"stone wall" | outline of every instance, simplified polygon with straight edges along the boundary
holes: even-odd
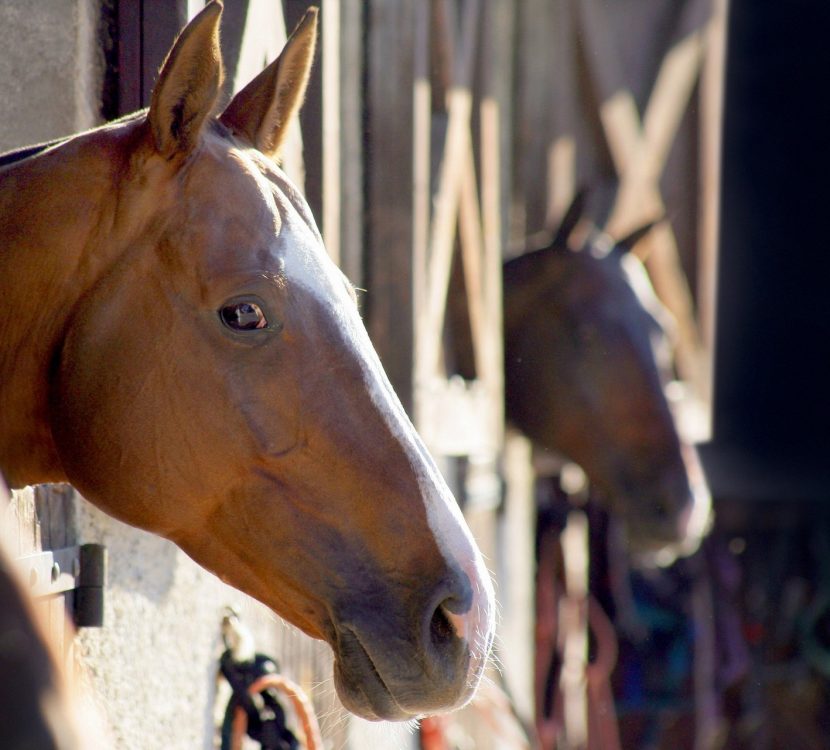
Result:
[[[98,35],[99,2],[93,0],[51,0],[47,2],[28,3],[15,0],[0,0],[0,99],[0,151],[47,140],[98,125],[99,99],[104,67]]]
[[[241,613],[243,621],[253,629],[258,650],[275,653],[277,629],[286,627],[269,610],[228,586],[196,564],[169,541],[125,525],[104,514],[82,499],[77,500],[78,543],[97,542],[108,547],[108,578],[105,597],[105,627],[82,629],[76,639],[76,658],[83,667],[93,695],[109,723],[115,747],[121,750],[143,750],[154,747],[187,750],[213,747],[217,660],[222,648],[219,629],[225,606],[235,606]]]

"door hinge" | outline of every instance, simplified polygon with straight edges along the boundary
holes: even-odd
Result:
[[[39,599],[67,594],[68,609],[76,627],[102,627],[104,618],[104,591],[106,580],[106,549],[104,545],[90,543],[78,546],[52,550],[17,558],[16,563],[33,597]]]

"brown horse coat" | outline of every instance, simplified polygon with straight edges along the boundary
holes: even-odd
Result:
[[[489,576],[451,493],[393,393],[358,315],[352,287],[328,257],[306,203],[272,159],[304,94],[314,48],[316,12],[309,11],[278,58],[237,95],[217,119],[212,115],[223,73],[217,37],[222,4],[213,1],[184,29],[164,64],[148,111],[84,134],[0,171],[0,295],[8,312],[0,320],[0,467],[12,484],[70,480],[89,500],[120,519],[175,540],[192,558],[334,648],[336,685],[346,706],[367,718],[402,719],[451,708],[469,699],[482,672],[493,637],[493,595]]]
[[[708,527],[711,500],[694,448],[681,440],[664,390],[671,368],[671,351],[665,329],[668,315],[653,293],[641,264],[627,252],[630,243],[613,244],[607,237],[594,237],[583,247],[572,249],[567,243],[578,217],[578,200],[552,243],[507,262],[504,267],[504,317],[506,410],[509,419],[540,446],[565,456],[583,468],[594,490],[625,519],[632,549],[650,554],[658,551],[663,562],[695,550]]]

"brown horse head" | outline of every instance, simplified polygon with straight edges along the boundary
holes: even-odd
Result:
[[[551,244],[507,262],[504,267],[506,402],[508,417],[537,444],[564,455],[582,467],[592,485],[625,520],[632,549],[649,553],[659,550],[666,561],[695,549],[707,525],[710,500],[693,447],[681,443],[664,391],[672,361],[665,325],[667,314],[654,295],[640,262],[626,251],[628,244],[613,245],[604,238],[594,238],[579,250],[572,250],[567,242],[576,217],[571,214]]]
[[[195,560],[334,649],[336,683],[346,707],[367,718],[402,719],[459,706],[474,692],[493,638],[493,593],[483,562],[452,496],[390,387],[359,316],[352,287],[327,255],[307,204],[272,159],[302,99],[314,50],[316,12],[307,13],[277,60],[240,92],[217,119],[212,114],[223,74],[217,37],[221,6],[214,1],[185,28],[164,63],[148,111],[77,137],[0,171],[0,288],[7,312],[0,323],[0,468],[14,484],[69,480],[92,502],[122,520],[174,540]]]

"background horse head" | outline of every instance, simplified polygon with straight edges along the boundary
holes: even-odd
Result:
[[[0,294],[8,311],[0,321],[0,467],[12,484],[70,480],[93,503],[126,522],[172,539],[199,563],[255,597],[312,636],[327,639],[335,652],[335,681],[345,706],[368,718],[403,719],[460,705],[474,692],[493,639],[492,584],[456,503],[394,395],[359,317],[352,287],[327,255],[307,204],[274,161],[289,122],[303,98],[314,49],[317,12],[309,11],[278,58],[233,99],[217,119],[212,115],[223,77],[218,37],[221,3],[210,3],[181,33],[162,67],[149,110],[66,141],[0,171]]]
[[[641,263],[627,252],[638,236],[614,245],[607,237],[592,237],[579,250],[570,249],[568,241],[579,218],[582,200],[577,198],[552,242],[542,248],[506,262],[504,269],[506,403],[508,418],[538,445],[566,456],[583,468],[594,490],[625,519],[632,548],[646,553],[661,550],[664,561],[695,549],[708,524],[710,497],[693,448],[680,440],[664,389],[671,375],[671,346],[665,328],[671,324],[667,313],[656,298]]]

